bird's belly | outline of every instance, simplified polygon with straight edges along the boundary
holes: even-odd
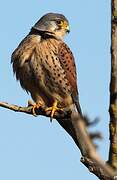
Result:
[[[48,106],[52,106],[56,99],[58,103],[58,107],[63,108],[69,107],[72,103],[73,104],[72,98],[70,93],[66,89],[66,92],[64,88],[63,90],[62,87],[58,87],[60,86],[55,83],[54,84],[49,81],[49,80],[45,82],[44,83],[44,79],[42,81],[42,78],[39,84],[40,88],[40,92],[39,90],[38,92],[42,98],[46,105],[46,106],[50,107]],[[46,77],[44,78],[46,79],[48,78]]]
[[[42,104],[48,107],[52,106],[55,100],[57,100],[58,103],[58,107],[62,107],[63,108],[68,107],[72,104],[73,104],[70,92],[69,91],[66,85],[66,88],[61,85],[63,84],[59,84],[52,79],[51,74],[50,76],[48,75],[46,70],[44,71],[40,64],[40,69],[37,74],[36,77],[36,82],[35,79],[33,76],[33,74],[31,74],[30,69],[24,66],[21,68],[20,77],[19,79],[22,87],[31,94],[33,100],[37,103],[42,102]]]

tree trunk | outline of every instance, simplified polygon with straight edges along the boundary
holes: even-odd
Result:
[[[110,142],[109,159],[109,163],[113,168],[117,169],[117,0],[112,0],[111,5],[111,74],[110,91],[110,105],[109,109],[110,117]]]

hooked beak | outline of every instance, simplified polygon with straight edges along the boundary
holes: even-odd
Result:
[[[66,28],[66,32],[69,33],[70,33],[70,27],[68,25]]]

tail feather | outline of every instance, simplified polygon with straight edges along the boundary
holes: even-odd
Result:
[[[72,94],[72,98],[77,110],[81,117],[83,117],[83,115],[79,101],[78,95],[77,97],[74,97]]]

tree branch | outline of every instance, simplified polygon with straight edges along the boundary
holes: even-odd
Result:
[[[111,30],[112,28],[111,35],[111,74],[110,91],[110,105],[109,109],[110,117],[110,141],[109,158],[109,164],[117,170],[117,0],[112,0],[112,5],[111,12],[112,10],[111,23]]]
[[[104,180],[106,180],[106,177],[113,179],[114,176],[115,178],[115,173],[110,166],[109,166],[103,162],[97,153],[95,147],[92,142],[88,133],[86,129],[85,119],[83,119],[77,115],[79,114],[77,113],[73,113],[72,116],[70,111],[66,112],[67,111],[62,111],[60,112],[56,112],[54,116],[62,127],[66,130],[73,139],[80,150],[83,157],[82,156],[81,162],[93,173],[98,177]],[[17,112],[22,112],[28,114],[33,115],[32,106],[31,105],[27,107],[23,107],[15,105],[11,105],[7,103],[3,102],[0,102],[0,106],[14,111]],[[45,112],[46,107],[40,107],[40,108],[35,110],[37,115],[42,115],[48,117],[50,117],[50,113],[46,111]]]
[[[105,173],[104,169],[103,168],[99,168],[101,167],[96,163],[93,161],[91,161],[91,159],[84,157],[82,157],[81,160],[82,163],[88,168],[90,172],[96,175],[99,179],[104,180],[112,180],[116,179],[116,176],[110,177],[110,175]]]
[[[30,104],[28,107],[23,107],[11,104],[9,104],[6,102],[0,102],[0,107],[2,107],[6,108],[10,110],[12,110],[16,112],[20,112],[28,114],[33,115],[33,105]],[[60,110],[59,112],[55,112],[54,117],[56,119],[61,119],[66,118],[66,119],[70,117],[71,113],[71,111],[67,111],[66,113],[66,111],[62,111]],[[44,115],[42,116],[50,117],[50,112],[48,111],[46,111],[46,107],[42,106],[39,108],[35,108],[35,111],[36,115]]]

